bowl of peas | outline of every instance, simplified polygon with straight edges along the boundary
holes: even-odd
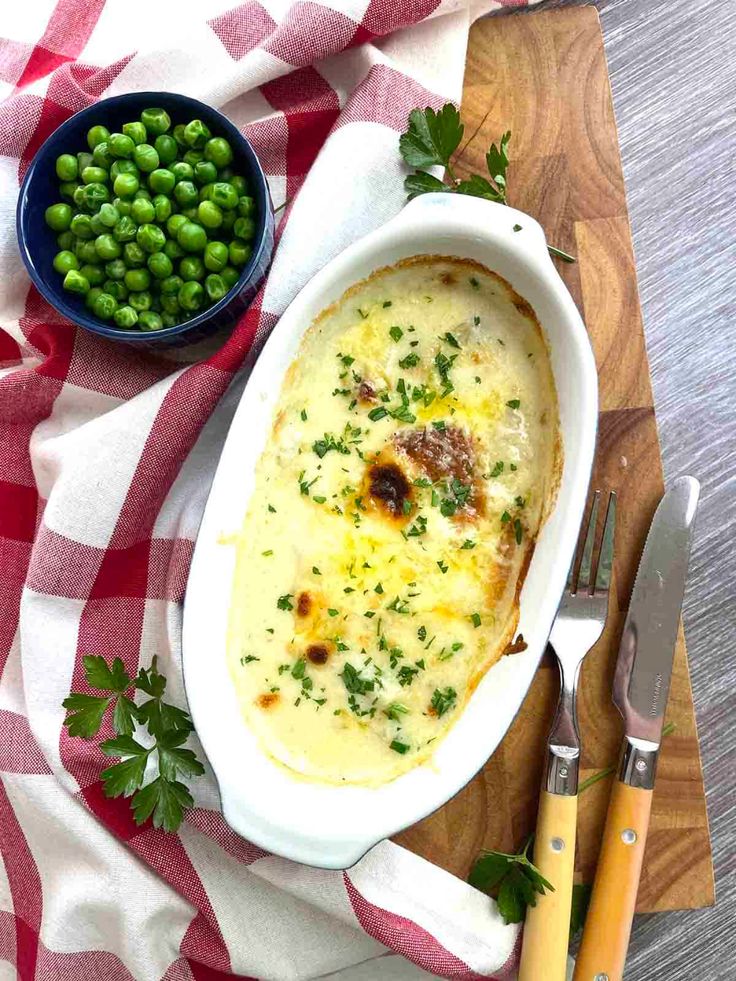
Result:
[[[254,150],[233,124],[217,110],[191,98],[170,92],[131,93],[103,100],[73,115],[48,138],[34,157],[22,183],[17,210],[17,234],[22,257],[36,287],[50,304],[81,327],[105,337],[143,346],[178,346],[198,341],[234,324],[251,302],[268,267],[273,249],[274,217],[267,182]]]

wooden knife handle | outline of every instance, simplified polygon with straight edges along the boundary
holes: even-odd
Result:
[[[608,981],[621,981],[629,942],[651,810],[652,791],[630,786],[617,779],[612,790],[592,894],[574,974],[574,981],[593,981],[604,978]]]
[[[565,981],[569,935],[576,838],[577,796],[558,795],[542,790],[540,798],[534,849],[534,863],[555,890],[537,898],[537,906],[528,908],[525,922],[521,960],[518,981]]]

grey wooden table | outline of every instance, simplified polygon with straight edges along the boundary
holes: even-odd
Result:
[[[717,901],[713,909],[636,918],[625,981],[717,981],[736,978],[735,899],[736,892],[733,787],[736,740],[736,568],[736,324],[736,224],[733,161],[736,145],[736,4],[723,0],[596,0],[602,22],[617,117],[666,480],[687,472],[701,479],[703,491],[684,614],[714,849]],[[534,9],[581,4],[576,0],[548,0]]]

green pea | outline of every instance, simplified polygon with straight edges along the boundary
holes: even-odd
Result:
[[[135,147],[133,140],[128,136],[121,133],[114,133],[109,137],[108,143],[109,151],[113,157],[118,158],[130,159],[133,155]]]
[[[136,198],[132,203],[131,218],[140,225],[152,222],[155,217],[155,209],[152,201],[141,198]]]
[[[184,251],[175,239],[167,239],[162,250],[167,257],[173,261],[182,257],[186,254]]]
[[[75,189],[72,196],[74,204],[80,209],[87,207],[86,198],[86,185],[78,185]]]
[[[116,195],[122,198],[128,198],[133,196],[139,188],[139,182],[136,176],[130,173],[124,173],[118,175],[114,180],[113,188]]]
[[[86,214],[76,214],[71,218],[70,225],[71,232],[79,239],[91,239],[93,235],[90,216]]]
[[[169,169],[174,176],[176,182],[183,181],[190,181],[193,179],[194,173],[193,167],[189,164],[182,160],[171,165]]]
[[[86,294],[90,288],[89,282],[78,270],[70,269],[65,275],[63,282],[63,288],[70,292],[78,294]]]
[[[105,169],[97,166],[88,166],[83,170],[81,175],[84,183],[88,185],[92,183],[103,183],[107,181],[108,175]]]
[[[221,277],[229,288],[235,285],[238,281],[240,277],[240,273],[233,266],[227,265],[220,272]]]
[[[157,136],[154,142],[154,147],[158,153],[161,165],[165,166],[176,160],[178,153],[178,147],[175,138],[168,134],[162,134]]]
[[[194,165],[194,181],[201,187],[210,183],[214,183],[217,179],[217,170],[214,164],[206,160],[202,160]]]
[[[205,278],[205,269],[204,264],[200,257],[192,255],[182,259],[179,264],[179,274],[184,281],[201,280]]]
[[[154,197],[152,202],[156,221],[163,224],[172,214],[172,205],[170,200],[165,194],[159,194]]]
[[[180,148],[186,146],[186,142],[184,138],[184,131],[185,129],[184,124],[179,124],[174,127],[173,131],[173,136]]]
[[[164,328],[175,327],[179,322],[178,317],[174,314],[165,311],[161,313],[162,324]]]
[[[118,197],[114,198],[112,203],[116,208],[121,216],[130,216],[132,209],[132,202]]]
[[[248,194],[248,184],[244,177],[240,175],[235,175],[230,178],[230,182],[240,197],[244,196]]]
[[[145,187],[141,187],[135,192],[134,199],[152,201],[152,196],[149,190]]]
[[[212,272],[220,272],[227,265],[228,259],[228,249],[226,244],[220,241],[215,240],[207,243],[204,252],[204,264],[207,269]]]
[[[131,268],[135,268],[144,266],[146,261],[146,254],[136,242],[129,242],[124,245],[123,254],[126,264]]]
[[[112,233],[114,237],[118,242],[123,243],[134,241],[137,231],[137,224],[131,217],[126,215],[121,217],[114,227]]]
[[[100,219],[99,212],[90,216],[90,225],[95,237],[105,233],[109,230]]]
[[[107,202],[110,198],[110,194],[106,185],[102,183],[96,182],[84,186],[83,191],[85,206],[92,212],[97,212],[103,203]]]
[[[241,217],[250,218],[254,216],[256,211],[255,202],[252,197],[244,196],[240,196],[238,204],[238,212]]]
[[[56,241],[60,251],[71,250],[73,249],[75,242],[75,236],[70,229],[59,234]]]
[[[103,292],[97,296],[92,305],[92,310],[94,314],[104,320],[111,320],[118,306],[117,300],[110,294]]]
[[[188,150],[183,157],[184,162],[188,163],[194,170],[197,164],[204,160],[204,153],[199,150]]]
[[[76,157],[71,154],[61,154],[56,160],[55,166],[57,177],[62,181],[74,181],[78,175],[78,163]]]
[[[167,230],[170,236],[175,237],[182,226],[187,223],[187,218],[180,214],[174,214],[167,220],[166,224]]]
[[[231,147],[227,140],[221,137],[213,137],[206,142],[204,149],[205,159],[212,162],[217,168],[223,168],[227,166],[232,162],[233,154]]]
[[[69,181],[67,182],[61,182],[59,186],[59,191],[62,197],[70,200],[74,200],[74,194],[77,188],[83,186],[75,181]]]
[[[198,214],[197,205],[192,205],[192,206],[180,208],[180,213],[188,220],[192,222],[198,223]]]
[[[110,176],[113,180],[121,174],[129,173],[138,178],[141,176],[138,168],[132,159],[119,159],[114,161],[110,168]]]
[[[122,125],[122,133],[130,138],[136,146],[146,143],[147,135],[146,129],[142,122],[133,121]]]
[[[78,241],[74,251],[81,263],[98,264],[100,260],[96,250],[94,241],[90,240],[89,241],[79,240]]]
[[[114,314],[114,320],[116,325],[123,329],[130,329],[136,326],[138,321],[138,314],[134,308],[129,305],[125,305],[118,308]]]
[[[129,303],[134,309],[140,313],[151,308],[152,302],[152,297],[150,292],[146,290],[138,292],[130,292],[128,299]]]
[[[219,227],[222,223],[222,212],[220,208],[211,201],[204,201],[199,203],[197,211],[197,216],[199,221],[204,227],[213,229]]]
[[[197,202],[198,198],[198,192],[194,184],[190,181],[179,181],[174,188],[174,196],[180,207],[185,208],[191,206]]]
[[[148,184],[151,190],[156,193],[170,194],[176,183],[176,177],[169,169],[160,168],[151,172],[148,178]]]
[[[250,242],[255,236],[256,228],[255,222],[252,218],[240,217],[235,221],[234,228],[234,233],[236,237]]]
[[[221,231],[228,231],[232,230],[237,218],[237,211],[231,209],[223,211],[223,219],[221,227]]]
[[[198,252],[203,250],[206,244],[207,240],[206,232],[202,226],[190,221],[187,221],[179,227],[177,234],[177,240],[180,246],[187,252]]]
[[[56,271],[62,275],[64,275],[71,270],[77,270],[79,267],[79,263],[75,253],[65,250],[57,253],[53,260],[53,266]]]
[[[108,202],[102,204],[98,213],[99,219],[103,225],[109,228],[113,228],[120,219],[120,215],[116,207]]]
[[[149,271],[144,268],[135,268],[126,270],[124,277],[124,281],[125,285],[129,290],[137,292],[146,290],[150,287],[151,277]]]
[[[106,263],[105,268],[106,277],[115,280],[120,280],[124,279],[127,269],[124,260],[120,257]]]
[[[210,273],[205,280],[205,287],[208,297],[213,303],[217,302],[227,294],[228,288],[221,276],[215,273]]]
[[[149,108],[142,111],[141,116],[141,121],[150,135],[156,136],[167,132],[171,125],[171,120],[169,115],[164,109],[158,108]]]
[[[94,150],[97,145],[102,142],[109,141],[110,133],[106,127],[98,124],[93,126],[88,130],[87,137],[87,142],[90,150]]]
[[[252,253],[252,249],[250,245],[243,241],[236,238],[231,241],[229,245],[229,258],[232,265],[237,267],[244,266],[249,259]]]
[[[70,226],[72,218],[72,210],[69,204],[62,203],[58,203],[47,208],[45,212],[45,219],[48,226],[53,230],[57,232],[66,231]]]
[[[174,274],[167,277],[160,282],[160,291],[162,295],[169,294],[176,294],[184,281],[179,276]]]
[[[93,160],[93,164],[107,171],[110,169],[114,160],[110,152],[108,142],[102,142],[95,147],[92,154]]]
[[[98,236],[95,240],[95,248],[99,257],[105,261],[114,259],[121,255],[122,250],[120,245],[111,234],[107,233]]]
[[[92,286],[85,296],[85,305],[90,309],[92,309],[95,300],[97,296],[101,295],[103,291],[99,286]]]
[[[205,292],[203,286],[197,281],[184,282],[178,293],[178,300],[181,307],[187,311],[195,311],[201,308],[204,302],[205,296]]]
[[[237,207],[238,203],[238,196],[237,192],[233,186],[226,182],[216,182],[213,187],[211,194],[211,200],[220,207],[224,209],[232,209]]]
[[[162,294],[160,299],[162,310],[169,313],[176,314],[180,311],[180,307],[177,296],[176,294]],[[174,278],[178,279],[178,277],[170,277]]]
[[[119,303],[127,299],[128,294],[128,290],[122,281],[116,281],[108,278],[103,284],[103,291],[114,297]]]
[[[211,134],[207,126],[200,119],[194,119],[184,126],[184,139],[187,145],[192,148],[203,148],[210,138]]]
[[[147,262],[148,268],[153,276],[157,279],[162,280],[171,275],[173,271],[173,264],[170,258],[163,252],[156,252],[149,256]]]
[[[211,200],[212,190],[214,186],[214,182],[210,182],[201,186],[199,193],[199,202]]]
[[[87,263],[82,265],[79,271],[88,281],[93,288],[100,285],[105,281],[105,274],[101,266]]]
[[[165,240],[164,232],[154,224],[147,223],[139,226],[135,240],[144,252],[151,254],[162,250]]]
[[[140,312],[138,325],[141,330],[149,332],[162,329],[163,323],[159,314],[151,310]]]
[[[159,167],[160,161],[159,156],[154,147],[147,143],[143,143],[135,147],[133,155],[134,161],[142,172],[149,173],[153,171]]]

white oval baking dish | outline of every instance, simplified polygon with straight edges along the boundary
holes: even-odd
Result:
[[[571,562],[584,506],[593,458],[597,423],[597,379],[594,359],[580,315],[548,256],[543,230],[532,218],[508,207],[458,195],[432,194],[415,199],[392,221],[343,251],[306,285],[284,313],[257,360],[233,420],[214,479],[197,540],[186,594],[183,628],[183,667],[189,706],[199,736],[218,780],[225,819],[239,834],[271,852],[313,866],[342,869],[353,865],[372,845],[423,818],[458,792],[484,764],[501,741],[525,696],[543,652]],[[547,337],[558,394],[565,461],[556,505],[540,535],[521,595],[519,629],[529,645],[524,653],[500,659],[489,671],[429,762],[377,788],[319,784],[296,777],[266,756],[241,717],[226,660],[226,632],[236,549],[222,542],[239,531],[253,488],[255,466],[268,437],[283,375],[296,354],[303,333],[318,314],[352,285],[377,269],[418,253],[473,258],[504,277],[533,307]]]

